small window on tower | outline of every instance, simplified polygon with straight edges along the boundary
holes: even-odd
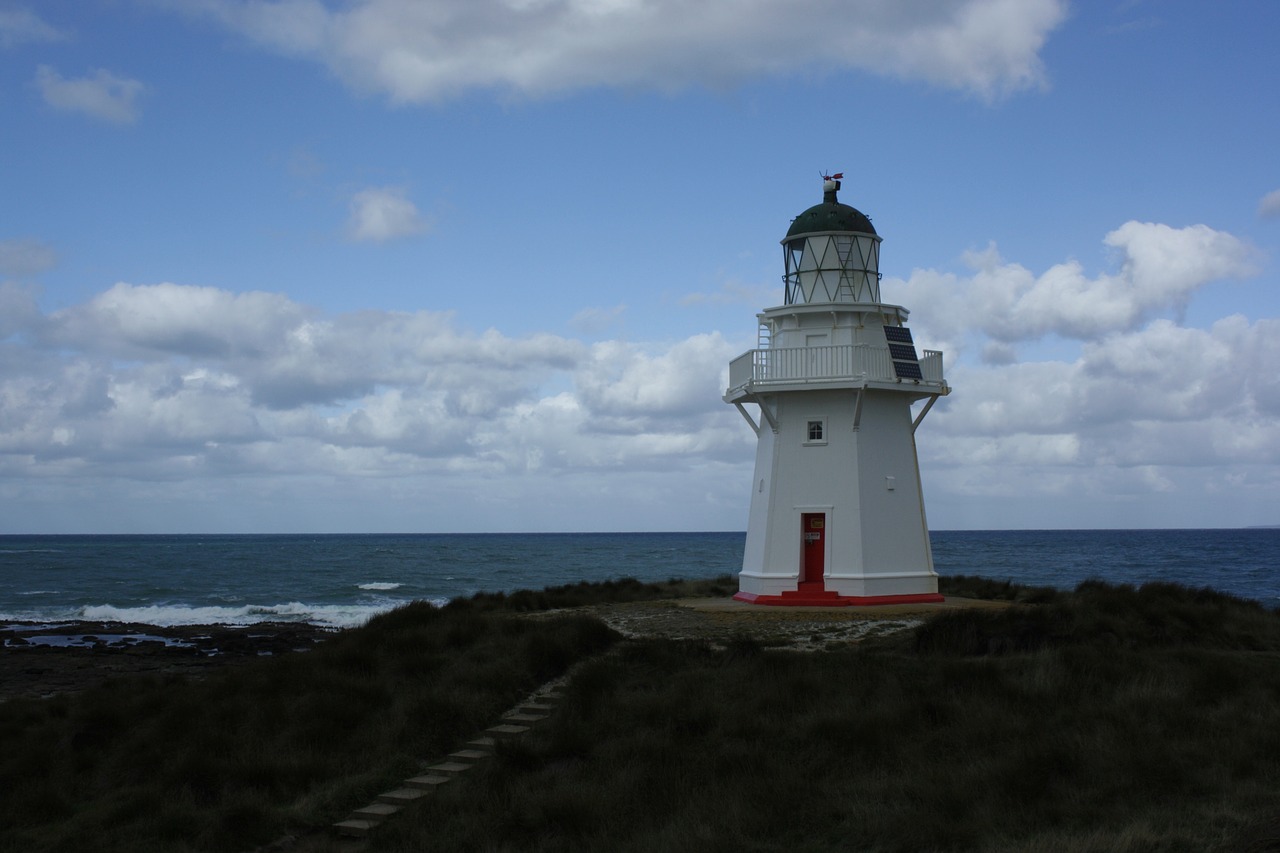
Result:
[[[825,444],[826,440],[825,419],[812,419],[807,421],[807,428],[805,444]]]

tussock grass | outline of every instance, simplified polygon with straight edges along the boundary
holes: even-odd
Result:
[[[586,581],[538,590],[521,590],[511,593],[479,593],[467,600],[469,606],[484,610],[499,610],[523,612],[582,607],[597,604],[703,597],[730,597],[738,590],[736,579],[730,575],[723,575],[713,579],[689,580],[674,578],[658,583],[645,583],[633,578],[628,578],[592,583]]]
[[[700,642],[660,641],[633,643],[586,665],[570,685],[565,707],[531,736],[501,752],[496,762],[380,832],[371,849],[405,851],[433,848],[496,851],[1055,851],[1223,851],[1280,849],[1280,616],[1255,604],[1208,591],[1157,584],[1138,589],[1090,583],[1075,591],[1044,596],[1047,603],[941,617],[922,626],[905,643],[893,637],[852,650],[807,654],[769,650],[745,637],[719,652]]]
[[[1170,583],[1149,583],[1142,586],[1113,585],[1094,580],[1081,583],[1073,593],[1014,594],[1012,600],[1037,601],[1038,607],[1013,607],[1002,611],[957,610],[932,620],[915,633],[916,650],[923,653],[974,655],[1017,653],[1052,647],[1089,645],[1134,648],[1162,648],[1185,646],[1231,650],[1280,651],[1280,618],[1257,602],[1209,589],[1194,589]]]
[[[1027,603],[1043,603],[1053,600],[1059,591],[1050,587],[1034,587],[1015,583],[1008,580],[995,580],[976,576],[962,575],[943,575],[938,578],[939,592],[945,595],[966,598],[1022,602]]]
[[[556,715],[519,741],[502,745],[497,758],[383,826],[369,844],[372,851],[885,851],[1280,851],[1280,614],[1229,595],[1162,584],[1137,588],[1089,582],[1068,593],[960,578],[949,595],[1002,597],[1013,607],[942,614],[911,631],[869,640],[856,647],[807,654],[771,649],[747,633],[717,649],[701,641],[648,640],[620,642],[601,622],[569,612],[530,621],[510,613],[623,601],[733,592],[729,578],[696,584],[622,581],[403,608],[336,637],[309,654],[270,659],[194,682],[162,677],[113,681],[83,695],[0,704],[0,851],[247,850],[290,831],[325,825],[417,768],[417,759],[443,756],[540,683],[584,658]]]
[[[331,823],[390,783],[416,773],[420,760],[446,754],[539,684],[562,673],[572,662],[610,646],[616,637],[599,621],[577,616],[531,621],[500,613],[481,613],[464,603],[440,609],[417,603],[371,620],[366,627],[337,635],[310,653],[265,659],[193,682],[164,677],[117,679],[80,695],[0,703],[0,849],[20,851],[211,851],[251,849],[285,833]]]

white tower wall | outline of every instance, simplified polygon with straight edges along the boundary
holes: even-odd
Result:
[[[842,596],[867,597],[937,592],[928,540],[913,437],[910,397],[897,392],[863,391],[860,413],[857,393],[845,390],[784,392],[761,401],[770,407],[780,427],[776,433],[765,423],[760,429],[740,589],[766,597],[797,589],[802,574],[802,515],[819,512],[825,516],[824,589]],[[808,441],[809,422],[823,422],[825,442]]]

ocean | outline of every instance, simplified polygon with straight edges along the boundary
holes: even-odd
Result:
[[[357,626],[372,616],[415,599],[441,603],[480,591],[502,591],[630,577],[646,581],[713,577],[739,571],[745,534],[738,532],[697,533],[435,534],[391,535],[0,535],[0,622],[125,621],[157,625],[208,624],[246,625],[266,621],[297,621],[337,627]],[[1068,589],[1091,577],[1128,585],[1160,580],[1208,587],[1280,607],[1280,528],[1227,530],[936,531],[931,534],[936,570],[943,575],[967,574]]]

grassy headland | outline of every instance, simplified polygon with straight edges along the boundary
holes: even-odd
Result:
[[[391,820],[372,837],[370,850],[871,851],[1206,851],[1280,851],[1280,613],[1226,595],[1163,584],[1136,589],[1089,582],[1067,593],[965,578],[945,580],[944,593],[1006,599],[1013,607],[945,612],[916,628],[849,648],[804,654],[767,648],[745,634],[722,648],[700,641],[634,640],[621,643],[600,621],[570,613],[529,621],[517,613],[614,601],[731,592],[732,582],[584,585],[461,601],[440,610],[416,604],[334,637],[313,652],[257,662],[197,681],[121,680],[81,695],[0,703],[0,850],[242,850],[331,822],[428,758],[442,757],[533,687],[582,659],[561,707],[547,722],[453,786]]]
[[[114,851],[228,851],[252,848],[287,833],[326,825],[394,780],[415,774],[422,758],[446,754],[539,684],[561,673],[576,660],[607,648],[616,638],[600,621],[574,616],[534,621],[502,613],[483,614],[464,602],[444,609],[417,603],[373,619],[363,628],[340,633],[308,653],[261,659],[196,680],[148,677],[119,678],[85,692],[43,700],[17,699],[0,704],[0,851],[103,853]]]

